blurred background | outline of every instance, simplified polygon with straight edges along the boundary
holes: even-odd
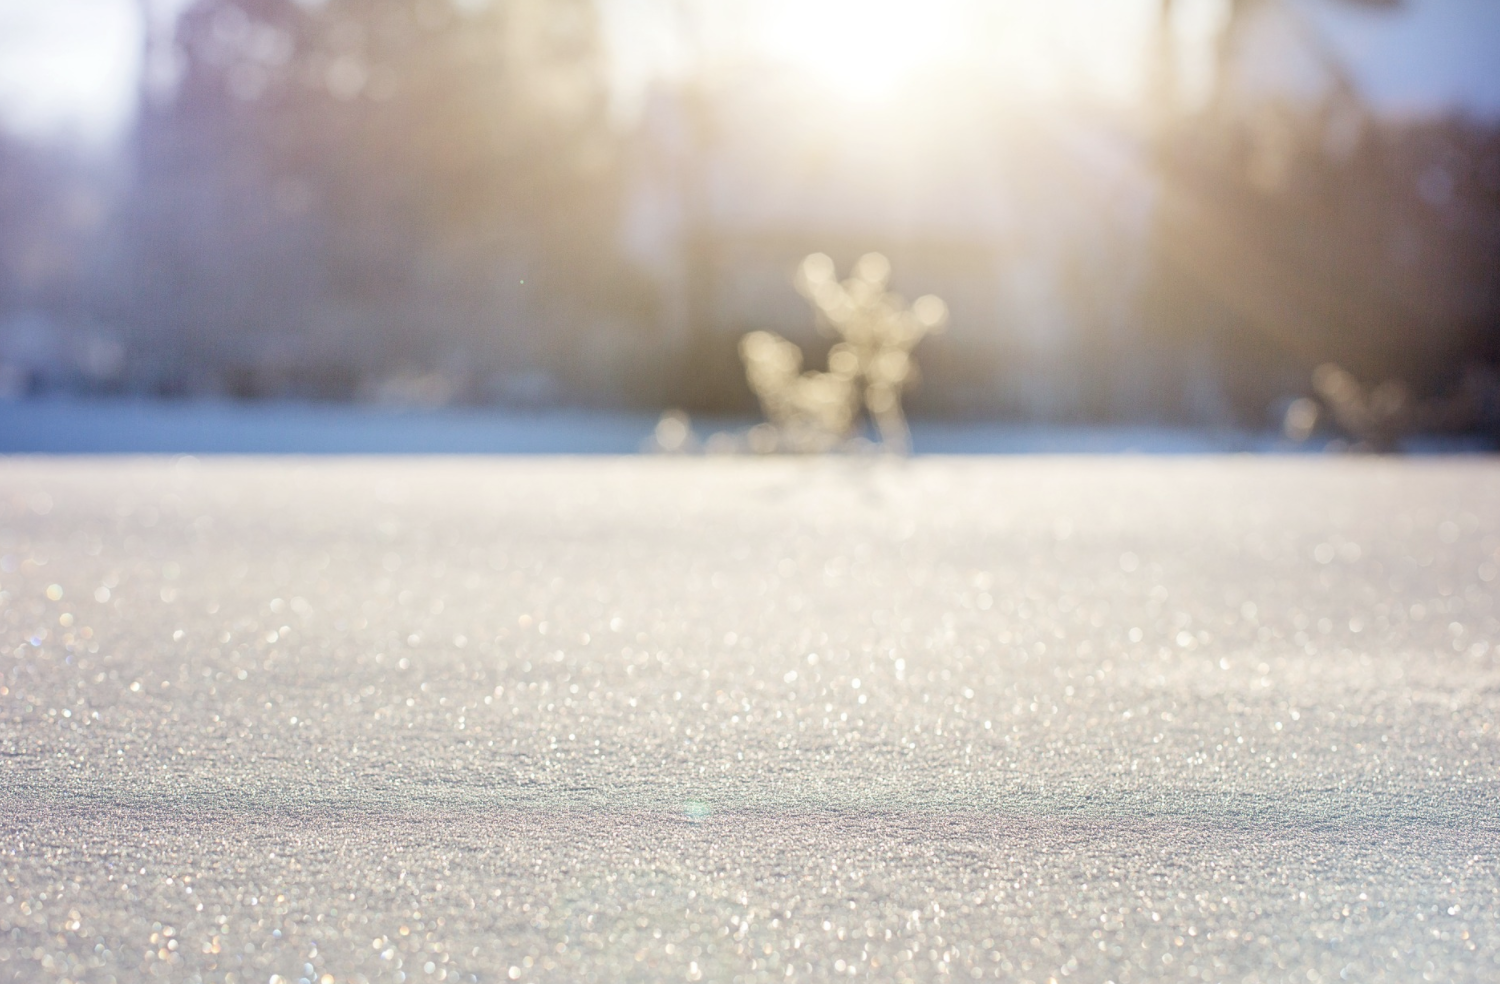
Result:
[[[897,291],[943,296],[953,313],[948,332],[917,350],[922,382],[908,403],[915,418],[1280,429],[1319,365],[1335,363],[1362,387],[1397,380],[1431,426],[1461,431],[1496,427],[1500,332],[1500,3],[1473,0],[0,0],[0,398],[109,397],[628,410],[750,415],[756,408],[735,349],[744,332],[769,328],[803,345],[815,367],[828,350],[791,278],[804,254],[826,251],[843,269],[871,249],[891,257]]]

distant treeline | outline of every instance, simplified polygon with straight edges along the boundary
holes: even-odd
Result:
[[[57,167],[70,156],[8,142],[0,147],[0,264],[0,317],[11,320],[12,354],[33,388],[86,386],[153,393],[344,399],[363,395],[420,401],[546,399],[565,388],[619,400],[588,350],[602,333],[630,332],[649,322],[645,293],[613,250],[619,178],[617,136],[608,125],[595,12],[589,0],[514,0],[464,5],[440,0],[199,0],[168,34],[149,43],[138,120],[118,159]]]
[[[147,43],[139,110],[126,140],[105,154],[0,139],[0,395],[70,392],[448,403],[579,403],[749,411],[754,405],[727,335],[691,321],[693,282],[666,284],[630,259],[620,236],[643,134],[621,132],[610,120],[599,21],[592,0],[200,0]],[[1214,98],[1202,110],[1131,130],[1160,190],[1141,238],[1094,250],[1098,229],[1050,230],[1076,240],[1077,255],[1146,257],[1130,311],[1104,302],[1094,274],[1052,270],[1068,340],[1046,363],[1022,364],[1018,349],[983,342],[1017,326],[966,324],[958,315],[1001,292],[994,270],[982,267],[953,289],[954,331],[916,356],[923,375],[917,412],[1043,413],[1050,419],[1160,421],[1260,425],[1309,387],[1313,367],[1334,361],[1368,383],[1401,376],[1421,395],[1445,392],[1469,365],[1500,362],[1500,129],[1460,117],[1404,123],[1376,118],[1347,85],[1316,105]],[[787,285],[772,299],[760,286],[738,292],[754,304],[795,305],[787,267],[747,283]],[[1010,378],[1063,395],[1027,403],[984,381]],[[724,230],[686,228],[685,250],[724,239]]]
[[[1250,113],[1223,109],[1179,122],[1164,133],[1158,148],[1162,195],[1156,214],[1151,277],[1143,297],[1143,322],[1150,330],[1149,359],[1190,383],[1210,365],[1221,385],[1214,397],[1230,417],[1307,387],[1312,368],[1335,362],[1367,382],[1398,380],[1429,397],[1449,392],[1477,368],[1500,366],[1500,127],[1459,117],[1405,122],[1382,121],[1367,113],[1346,89],[1322,106],[1264,103]]]

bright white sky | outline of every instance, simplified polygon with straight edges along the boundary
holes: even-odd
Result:
[[[613,42],[617,88],[626,103],[650,76],[688,73],[700,60],[710,66],[765,60],[817,76],[852,98],[879,98],[909,78],[937,66],[960,64],[1029,95],[1081,90],[1128,99],[1138,88],[1141,60],[1160,0],[601,0],[607,31]],[[1220,0],[1198,0],[1201,6],[1222,6]]]
[[[8,126],[26,133],[48,133],[61,129],[91,135],[114,128],[128,114],[134,99],[133,81],[139,60],[139,17],[132,0],[0,0],[0,114]]]
[[[651,78],[684,74],[700,63],[731,64],[748,59],[768,60],[810,72],[853,98],[878,98],[912,75],[944,64],[965,63],[997,86],[1030,97],[1082,93],[1108,99],[1130,100],[1140,89],[1142,61],[1158,0],[599,0],[612,57],[615,91],[626,116]],[[134,101],[141,43],[139,0],[0,0],[0,121],[14,130],[39,135],[71,134],[94,140],[107,137],[128,119]],[[1409,113],[1461,102],[1484,114],[1500,114],[1500,72],[1493,67],[1493,50],[1500,50],[1500,3],[1495,0],[1411,0],[1401,15],[1354,17],[1318,0],[1290,0],[1336,31],[1370,97]],[[1182,32],[1201,61],[1225,0],[1185,0]],[[189,0],[153,0],[163,10]]]

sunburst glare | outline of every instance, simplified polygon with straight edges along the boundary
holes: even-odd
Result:
[[[819,0],[815,2],[777,5],[762,23],[761,45],[770,56],[807,70],[847,96],[880,97],[924,70],[954,60],[964,46],[958,4],[907,0]]]

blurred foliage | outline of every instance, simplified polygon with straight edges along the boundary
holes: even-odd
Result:
[[[1331,362],[1314,369],[1311,379],[1316,399],[1304,396],[1290,402],[1283,418],[1283,434],[1294,442],[1308,441],[1326,424],[1337,434],[1331,446],[1376,453],[1399,451],[1405,441],[1418,435],[1469,433],[1500,440],[1500,373],[1479,363],[1468,365],[1455,387],[1440,395],[1426,399],[1415,398],[1409,386],[1399,379],[1388,379],[1371,387],[1364,384],[1349,371]]]
[[[830,351],[828,372],[802,372],[802,352],[796,345],[766,331],[751,332],[742,339],[740,350],[750,385],[776,432],[775,448],[796,451],[826,451],[848,439],[862,402],[887,450],[905,454],[911,446],[900,394],[917,379],[911,352],[926,334],[942,331],[949,316],[944,302],[932,294],[921,297],[908,309],[900,296],[887,290],[891,269],[889,261],[879,253],[866,254],[855,265],[852,277],[839,282],[833,261],[822,253],[809,255],[799,267],[795,285],[817,311],[819,328],[840,339]]]

